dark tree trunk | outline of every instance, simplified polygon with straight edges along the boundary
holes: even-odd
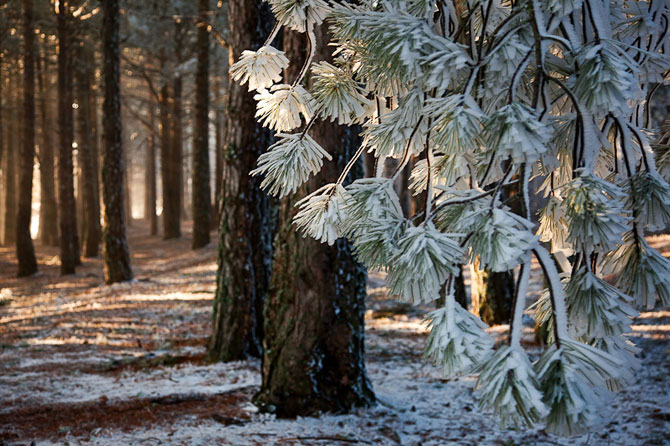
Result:
[[[18,277],[23,277],[31,275],[37,272],[37,263],[31,235],[32,193],[33,171],[35,155],[35,100],[34,45],[33,14],[33,0],[23,0],[23,32],[24,48],[23,59],[24,65],[23,86],[23,136],[20,167],[20,180],[17,219],[16,247],[18,263]]]
[[[18,185],[16,167],[16,155],[19,149],[18,134],[18,120],[16,114],[19,105],[18,94],[19,90],[17,84],[14,79],[10,75],[11,85],[15,90],[15,95],[7,95],[8,101],[8,129],[5,162],[4,183],[5,197],[4,222],[4,245],[9,246],[15,244],[16,240],[17,192]]]
[[[223,118],[221,110],[222,103],[220,79],[219,72],[220,74],[218,59],[215,69],[216,74],[214,83],[216,111],[215,120],[215,184],[214,205],[212,213],[212,225],[215,229],[218,224],[220,215],[223,167]]]
[[[40,113],[41,143],[39,147],[40,182],[40,205],[39,230],[42,243],[47,246],[58,246],[58,228],[55,171],[55,155],[52,140],[52,130],[49,114],[48,97],[49,93],[48,82],[49,77],[47,45],[45,44],[42,56],[36,59],[37,75],[40,99],[39,103]]]
[[[127,150],[122,150],[123,162],[124,169],[123,178],[123,193],[124,197],[125,217],[125,222],[126,226],[131,227],[133,222],[132,209],[132,198],[130,186],[130,180],[131,176],[132,168],[130,161],[128,157]],[[128,143],[132,142],[129,139]]]
[[[72,87],[71,24],[69,14],[69,2],[61,1],[57,20],[59,44],[58,63],[59,153],[58,171],[60,236],[61,246],[61,274],[74,274],[76,265],[80,264],[74,192],[72,148],[73,136]]]
[[[184,214],[184,193],[183,138],[182,104],[183,82],[182,75],[177,75],[173,80],[173,85],[172,122],[171,120],[172,127],[170,160],[171,170],[174,175],[172,179],[175,193],[174,197],[171,201],[173,209],[173,232],[177,238],[181,236],[181,220]]]
[[[94,144],[94,137],[92,129],[92,111],[93,105],[90,80],[95,58],[93,52],[86,47],[78,47],[79,62],[75,73],[77,82],[79,107],[77,111],[78,133],[78,157],[80,170],[81,194],[79,198],[83,206],[82,227],[82,236],[83,256],[89,258],[98,256],[101,238],[100,215],[97,172],[95,168],[94,160],[96,156]]]
[[[193,220],[193,232],[192,249],[198,249],[210,243],[211,209],[210,167],[209,158],[209,45],[209,33],[206,26],[210,0],[198,0],[200,22],[198,25],[197,52],[196,93],[195,112],[195,135],[193,147],[192,170],[192,198]]]
[[[488,270],[479,270],[475,264],[472,282],[472,289],[473,311],[486,323],[490,325],[504,324],[510,321],[515,286],[513,272],[492,272]]]
[[[270,199],[259,189],[260,179],[248,174],[255,167],[257,158],[272,143],[271,133],[254,120],[255,104],[252,93],[247,91],[247,87],[231,82],[227,107],[224,164],[222,195],[222,209],[219,232],[218,253],[217,288],[214,303],[213,332],[209,345],[209,353],[213,359],[227,361],[243,359],[251,356],[260,357],[263,328],[262,321],[263,302],[267,293],[271,269],[272,250],[270,216]],[[244,49],[259,49],[272,26],[272,15],[267,6],[260,0],[230,0],[228,6],[230,28],[229,49],[231,58],[236,61]]]
[[[146,172],[145,195],[145,219],[149,220],[150,231],[150,235],[156,235],[158,232],[158,224],[156,210],[157,189],[156,178],[156,165],[155,122],[155,112],[153,103],[149,103],[147,109],[150,128],[148,134],[146,157],[146,164],[145,168]]]
[[[119,0],[104,0],[103,5],[103,25],[102,30],[103,52],[103,84],[104,92],[103,115],[103,132],[102,175],[104,214],[103,249],[105,280],[108,284],[132,279],[132,274],[124,221],[124,198],[122,185],[124,177],[121,112],[119,45]]]
[[[160,114],[161,136],[161,171],[162,205],[163,235],[164,240],[179,237],[178,225],[178,221],[175,225],[174,219],[178,220],[178,212],[175,212],[174,197],[178,193],[175,187],[175,182],[174,175],[170,161],[171,145],[171,122],[169,102],[169,92],[167,84],[164,84],[160,91]]]
[[[296,195],[283,201],[280,213],[280,229],[275,242],[275,253],[270,290],[264,313],[265,329],[262,386],[256,400],[262,410],[274,412],[281,417],[309,416],[321,412],[347,412],[354,407],[368,405],[375,400],[371,385],[366,375],[364,356],[364,315],[367,273],[364,267],[355,260],[350,243],[341,238],[332,247],[297,233],[291,222],[296,214],[295,201],[326,183],[334,183],[361,142],[359,136],[360,130],[325,122],[316,124],[309,134],[334,157],[335,162],[326,163],[320,174]],[[284,33],[284,48],[292,63],[292,74],[287,77],[293,79],[305,46],[304,35]],[[317,58],[329,59],[330,50],[325,44],[328,40],[325,25],[317,29]],[[363,165],[359,162],[347,181],[363,177]]]

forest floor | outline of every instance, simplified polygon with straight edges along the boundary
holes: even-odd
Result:
[[[167,241],[148,236],[146,227],[137,222],[129,231],[136,281],[110,286],[104,286],[100,259],[85,260],[75,276],[59,277],[58,249],[38,246],[39,276],[16,280],[13,250],[0,247],[0,445],[7,445],[190,445],[466,445],[481,446],[541,445],[670,446],[670,309],[643,312],[634,322],[631,339],[644,349],[637,382],[614,397],[603,413],[609,419],[593,434],[564,440],[547,434],[541,429],[523,432],[500,429],[493,415],[480,412],[473,391],[474,377],[443,380],[439,369],[421,359],[426,337],[425,308],[415,308],[389,301],[382,274],[370,274],[366,345],[368,372],[380,403],[350,414],[281,420],[257,412],[250,400],[260,384],[259,362],[207,363],[204,350],[211,327],[211,305],[215,286],[216,256],[214,244],[199,251],[190,251],[190,233],[179,240]],[[537,354],[529,318],[523,340],[531,355]],[[667,256],[670,252],[670,236],[650,238]],[[506,325],[490,329],[502,340]]]

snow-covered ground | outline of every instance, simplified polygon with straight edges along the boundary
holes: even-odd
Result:
[[[631,339],[643,348],[642,363],[636,383],[618,394],[601,410],[606,422],[590,435],[566,439],[546,434],[541,429],[519,432],[499,428],[495,417],[478,409],[474,376],[445,381],[436,367],[421,359],[427,333],[421,317],[425,309],[404,308],[385,299],[382,275],[371,275],[366,338],[368,372],[379,402],[350,414],[281,420],[257,412],[250,401],[260,382],[259,361],[210,364],[203,360],[215,273],[213,248],[195,253],[153,239],[135,248],[138,281],[108,288],[93,276],[100,264],[93,263],[66,284],[48,269],[33,285],[0,276],[7,297],[0,307],[0,445],[69,445],[337,445],[360,444],[383,445],[463,445],[490,446],[537,445],[670,446],[670,310],[643,312],[634,324]],[[170,263],[151,260],[147,253],[161,248],[165,258],[177,259]],[[534,353],[532,330],[526,326],[525,344]],[[490,329],[500,340],[505,336],[506,326]],[[658,239],[656,243],[667,248],[670,237]],[[0,263],[8,255],[0,251]]]

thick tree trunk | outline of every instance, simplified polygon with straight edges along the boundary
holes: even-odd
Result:
[[[124,221],[124,199],[122,186],[124,174],[122,136],[119,58],[119,0],[104,0],[103,5],[103,26],[102,30],[103,48],[103,84],[104,92],[103,115],[103,134],[102,175],[104,214],[103,249],[105,280],[108,284],[132,279],[132,274]]]
[[[145,190],[145,219],[148,220],[150,228],[150,235],[157,235],[158,231],[158,223],[156,211],[157,190],[156,177],[156,165],[155,122],[155,112],[153,103],[149,103],[147,107],[147,112],[149,120],[150,126],[147,143],[145,173],[146,177]]]
[[[272,138],[270,132],[257,123],[254,117],[256,107],[252,92],[247,92],[247,87],[231,82],[227,107],[224,163],[222,199],[222,211],[219,229],[217,287],[214,304],[213,332],[209,345],[209,353],[213,359],[227,361],[242,359],[252,356],[260,357],[263,328],[262,321],[262,309],[270,278],[272,251],[270,216],[270,199],[259,189],[260,179],[250,176],[249,172],[256,166],[256,159],[271,144]],[[259,49],[272,26],[272,15],[267,6],[260,0],[230,0],[228,6],[230,28],[229,49],[231,58],[237,60],[244,49]]]
[[[4,217],[4,245],[9,246],[15,244],[16,240],[17,192],[18,187],[16,167],[16,155],[19,149],[18,134],[18,120],[16,114],[19,105],[18,96],[19,88],[10,75],[11,81],[9,85],[15,88],[15,95],[7,95],[8,100],[8,126],[5,162],[4,181],[5,200]]]
[[[209,34],[207,28],[207,14],[209,10],[209,0],[199,0],[198,4],[200,21],[198,25],[197,50],[196,93],[195,112],[195,122],[192,165],[192,198],[193,220],[193,232],[192,249],[198,249],[210,243],[211,209],[210,167],[209,158]]]
[[[33,0],[23,0],[23,33],[24,47],[23,60],[24,64],[23,77],[23,136],[20,169],[20,179],[18,205],[17,220],[16,247],[18,263],[18,277],[23,277],[31,275],[37,272],[37,263],[31,233],[32,195],[33,169],[35,156],[35,90],[34,55]]]
[[[42,244],[49,246],[58,246],[58,224],[55,173],[55,155],[52,141],[53,137],[48,104],[49,100],[48,75],[48,58],[47,47],[45,43],[42,56],[37,58],[36,62],[39,93],[40,98],[39,103],[40,113],[41,143],[39,147],[40,181],[40,204],[39,231]]]
[[[80,166],[81,195],[79,199],[83,205],[82,236],[83,256],[89,258],[98,256],[101,238],[100,215],[97,173],[94,160],[97,155],[95,151],[92,127],[92,112],[93,102],[90,81],[94,58],[93,52],[85,47],[80,47],[78,52],[79,62],[75,73],[77,82],[79,107],[77,111],[78,131],[78,158]]]
[[[74,274],[76,265],[80,264],[74,192],[72,146],[73,139],[72,82],[71,29],[69,13],[69,2],[61,1],[57,20],[59,44],[58,63],[59,151],[58,176],[59,196],[59,213],[61,252],[61,274]]]
[[[325,165],[320,174],[295,196],[283,201],[280,213],[280,230],[275,241],[276,248],[270,290],[264,311],[265,329],[262,386],[256,400],[262,410],[273,412],[282,417],[308,416],[321,412],[346,412],[354,407],[368,405],[376,399],[366,373],[364,358],[364,315],[367,273],[364,267],[355,260],[350,243],[342,238],[332,246],[299,235],[291,223],[296,213],[295,201],[321,186],[335,181],[361,142],[359,136],[360,130],[325,122],[316,124],[310,132],[311,136],[334,157],[334,161]],[[294,67],[288,79],[293,79],[301,52],[305,48],[304,35],[284,33],[284,47]],[[322,26],[317,31],[317,58],[329,59],[330,50],[325,44],[327,40],[326,26]],[[349,181],[363,176],[363,166],[360,162],[350,176]]]

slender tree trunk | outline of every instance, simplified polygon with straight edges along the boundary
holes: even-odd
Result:
[[[193,235],[192,248],[197,249],[207,245],[210,240],[211,212],[210,168],[209,159],[209,33],[207,29],[207,14],[209,10],[209,0],[199,0],[198,4],[201,21],[198,25],[195,118],[195,136],[193,145],[192,180]]]
[[[153,103],[149,103],[147,109],[150,126],[147,143],[146,160],[145,210],[145,218],[148,219],[150,228],[150,235],[156,235],[158,232],[158,224],[156,210],[157,191],[156,178],[156,159],[155,128],[155,112]]]
[[[366,374],[364,359],[364,315],[367,273],[365,268],[355,260],[351,244],[342,238],[332,247],[297,233],[291,222],[296,213],[295,202],[320,186],[336,181],[340,173],[360,144],[360,130],[324,122],[315,125],[310,132],[311,136],[334,157],[335,162],[326,164],[319,175],[296,195],[283,201],[280,212],[280,229],[275,242],[275,252],[270,290],[264,311],[265,331],[261,389],[255,400],[263,410],[273,412],[282,417],[308,416],[321,412],[348,412],[351,408],[372,403],[375,397]],[[304,35],[291,32],[284,32],[284,48],[293,65],[287,71],[288,80],[297,76],[305,46]],[[318,46],[316,55],[318,59],[330,59],[330,50],[325,44],[328,39],[325,25],[316,29]],[[363,177],[363,166],[359,162],[347,181]]]
[[[171,143],[170,159],[169,161],[172,174],[171,182],[173,182],[174,195],[170,202],[173,208],[172,213],[173,219],[172,224],[173,226],[172,231],[175,237],[181,237],[181,220],[184,213],[184,187],[183,180],[184,176],[183,155],[183,137],[182,104],[183,80],[181,75],[177,75],[173,80],[172,136]]]
[[[20,180],[17,219],[16,247],[18,263],[18,277],[23,277],[31,275],[37,272],[37,263],[31,235],[32,194],[33,171],[35,154],[35,84],[34,59],[33,0],[23,0],[23,36],[24,44],[23,61],[24,65],[23,70],[23,136],[20,169]]]
[[[101,238],[100,215],[98,196],[98,183],[94,160],[97,155],[94,150],[94,136],[92,132],[92,95],[90,82],[91,76],[90,72],[93,68],[94,53],[85,47],[80,47],[78,52],[79,62],[75,73],[78,87],[78,101],[79,107],[77,112],[78,122],[78,147],[80,170],[81,194],[79,198],[83,206],[82,233],[83,257],[98,257]]]
[[[216,111],[215,120],[215,182],[214,207],[212,219],[212,226],[216,227],[220,218],[223,166],[223,118],[221,110],[222,101],[220,79],[219,72],[220,74],[218,59],[215,69],[216,74],[214,83]]]
[[[130,184],[131,178],[132,168],[128,154],[127,150],[122,151],[124,171],[122,184],[123,186],[124,203],[125,211],[125,223],[127,227],[132,227],[133,220],[132,211],[132,200]],[[127,143],[130,144],[130,138]]]
[[[170,158],[171,146],[171,123],[169,103],[169,92],[167,84],[163,84],[160,93],[160,114],[161,136],[161,173],[162,203],[163,239],[169,239],[177,237],[174,233],[174,207],[172,203],[176,192],[174,186],[173,174],[171,170]]]
[[[16,241],[17,191],[16,155],[19,147],[17,142],[18,128],[18,121],[16,115],[19,103],[18,98],[19,89],[15,81],[14,76],[10,76],[11,83],[7,84],[15,89],[15,95],[7,95],[9,112],[6,152],[6,157],[4,177],[5,182],[4,186],[5,192],[4,225],[4,246],[14,245]]]
[[[61,254],[61,274],[74,274],[76,265],[80,264],[74,191],[72,147],[73,137],[72,86],[71,26],[69,14],[69,2],[61,1],[57,20],[59,43],[58,66],[59,146],[58,181],[59,189],[59,211]]]
[[[39,100],[41,131],[41,143],[39,147],[40,179],[40,214],[39,218],[40,236],[42,243],[47,246],[58,246],[58,223],[55,174],[55,155],[52,141],[53,131],[49,114],[48,98],[49,94],[48,81],[48,48],[45,43],[42,55],[36,61],[38,83],[40,100]]]
[[[102,175],[104,214],[103,249],[105,280],[108,284],[133,279],[124,221],[124,197],[122,187],[124,174],[122,136],[120,85],[119,38],[119,0],[104,0],[103,5],[103,26],[102,30],[103,50],[103,84],[104,92],[103,115],[103,150]]]
[[[222,208],[219,231],[217,285],[214,303],[213,333],[209,343],[209,353],[213,359],[227,361],[238,360],[251,356],[260,357],[263,334],[262,314],[263,302],[267,293],[271,269],[272,247],[270,217],[270,200],[259,188],[260,180],[248,174],[256,165],[256,159],[271,144],[272,138],[270,132],[255,121],[255,102],[247,87],[231,82],[227,107],[224,164],[222,198]],[[229,49],[231,59],[237,60],[244,49],[258,49],[269,32],[273,23],[270,9],[260,0],[229,0],[228,7],[230,28]]]

